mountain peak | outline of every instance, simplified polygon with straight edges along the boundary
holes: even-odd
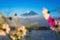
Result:
[[[22,14],[22,16],[27,16],[38,15],[36,12],[32,11],[30,11],[30,12]]]

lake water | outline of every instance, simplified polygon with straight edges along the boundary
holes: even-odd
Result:
[[[60,40],[60,35],[59,34],[55,34],[57,33],[51,30],[32,30],[30,34],[30,39],[31,40]],[[5,39],[2,39],[1,39],[2,37],[0,37],[0,39],[0,40],[4,40],[5,40]],[[6,37],[3,38],[6,38],[6,39],[7,40],[9,39]],[[28,38],[29,38],[28,36],[27,39]],[[25,38],[24,40],[26,40]],[[28,34],[27,33],[27,35],[28,35]],[[29,39],[28,39],[28,40],[29,40]]]
[[[39,31],[32,30],[30,37],[31,39],[29,40],[60,40],[60,35],[55,32],[51,30],[37,30]]]

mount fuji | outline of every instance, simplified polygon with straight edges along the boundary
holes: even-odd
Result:
[[[30,11],[30,12],[22,14],[22,16],[31,16],[38,15],[36,12],[32,11]]]

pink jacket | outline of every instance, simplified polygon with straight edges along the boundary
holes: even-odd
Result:
[[[47,20],[51,27],[55,27],[56,25],[56,23],[54,19],[50,16],[49,16],[48,20]]]

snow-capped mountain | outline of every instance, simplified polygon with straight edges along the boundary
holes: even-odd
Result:
[[[36,12],[32,11],[30,11],[30,12],[22,14],[22,16],[29,16],[38,15]]]

